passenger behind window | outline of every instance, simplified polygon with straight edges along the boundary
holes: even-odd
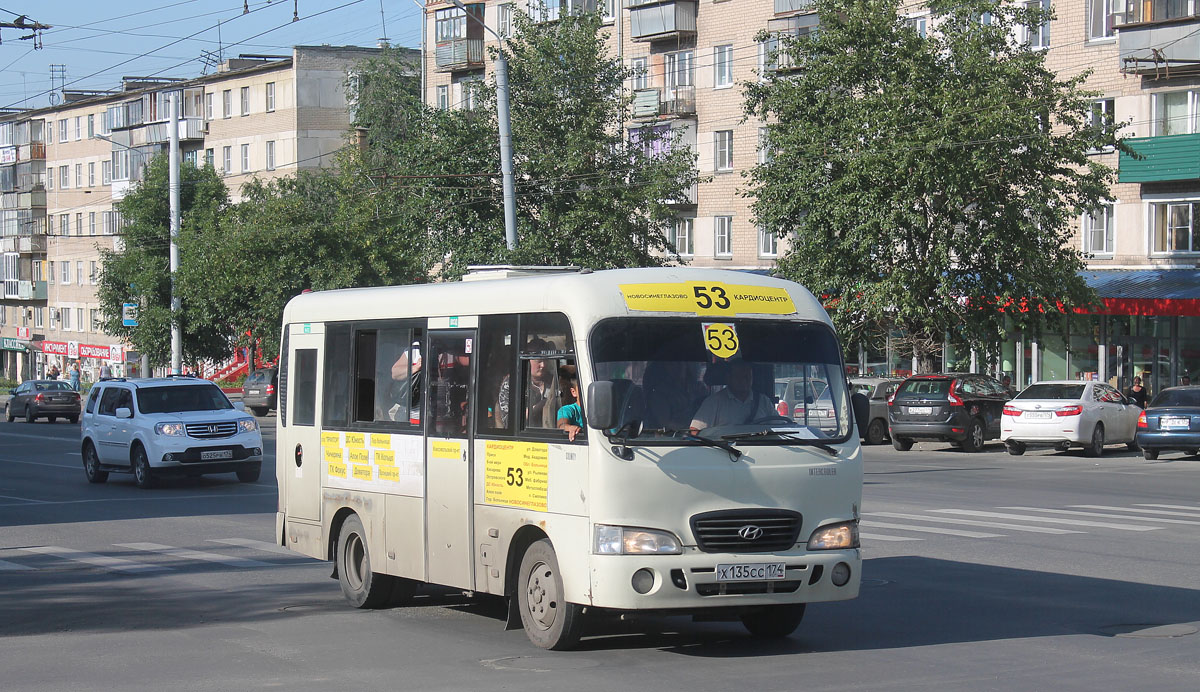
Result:
[[[390,370],[390,381],[385,392],[381,392],[383,413],[382,419],[416,424],[420,423],[420,394],[423,361],[419,341],[420,329],[415,332],[410,343],[409,331],[403,330],[400,343],[409,343],[408,347],[393,361]]]
[[[524,394],[524,428],[540,428],[553,429],[557,427],[557,419],[556,414],[562,403],[557,374],[557,359],[549,357],[541,358],[522,358],[522,376],[525,383]],[[508,427],[509,403],[511,401],[510,380],[507,376],[501,385],[497,403],[499,427]],[[541,338],[533,337],[522,349],[522,353],[533,354],[548,353],[555,349],[551,343]]]
[[[584,419],[581,405],[579,401],[579,391],[577,378],[569,371],[565,371],[560,374],[560,380],[566,392],[565,397],[571,402],[559,408],[557,414],[557,427],[567,432],[568,440],[573,442],[578,434],[584,429]]]

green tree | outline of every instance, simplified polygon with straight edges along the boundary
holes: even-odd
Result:
[[[153,158],[145,168],[143,179],[115,206],[125,223],[120,233],[120,247],[117,251],[101,250],[101,269],[97,293],[106,333],[123,338],[157,364],[169,362],[171,354],[171,281],[169,261],[169,176],[168,157],[164,153]],[[232,347],[232,338],[227,328],[196,309],[197,303],[190,298],[203,292],[203,287],[188,282],[183,276],[197,259],[181,251],[181,265],[177,280],[177,292],[183,303],[180,319],[183,359],[187,362],[228,357]],[[212,168],[183,165],[181,169],[180,206],[181,213],[180,248],[184,247],[189,237],[201,233],[212,234],[228,204],[228,194],[223,182]],[[138,327],[122,327],[122,303],[139,304]]]
[[[837,301],[832,315],[844,337],[869,338],[890,327],[904,331],[923,371],[933,369],[932,355],[948,332],[958,342],[979,346],[996,343],[1008,325],[1036,329],[1043,310],[1057,314],[1095,299],[1077,272],[1085,266],[1070,242],[1077,214],[1096,207],[1107,197],[1114,172],[1087,153],[1117,143],[1111,126],[1093,126],[1091,94],[1082,88],[1086,75],[1061,79],[1045,66],[1045,51],[1030,50],[1013,39],[1020,27],[1041,25],[1050,15],[1039,9],[985,0],[931,1],[934,31],[923,38],[898,15],[898,0],[818,0],[819,31],[785,41],[781,51],[795,71],[776,71],[761,82],[747,84],[747,114],[766,120],[770,159],[751,171],[749,190],[758,222],[791,242],[779,264],[780,272]],[[1034,309],[999,311],[1013,305]]]

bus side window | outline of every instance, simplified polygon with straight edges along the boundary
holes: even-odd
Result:
[[[350,326],[346,324],[328,324],[326,328],[325,360],[323,398],[323,425],[327,427],[344,427],[348,424],[350,380]]]
[[[424,363],[421,349],[422,329],[388,328],[379,330],[375,362],[374,385],[375,395],[374,420],[416,425],[420,423],[423,368]]]
[[[278,419],[280,427],[287,427],[288,401],[288,388],[289,378],[288,374],[289,362],[289,336],[291,324],[284,324],[279,356],[278,387],[277,399],[278,403]]]
[[[516,358],[515,346],[517,330],[517,319],[515,315],[485,315],[480,318],[480,338],[478,388],[479,395],[476,420],[476,432],[481,435],[513,434],[514,418],[509,415],[514,408],[512,383]]]
[[[569,322],[563,313],[535,313],[521,315],[520,323],[521,343],[521,358],[523,429],[544,430],[557,430],[557,413],[570,397],[569,391],[564,394],[560,374],[568,364],[573,373],[574,367],[574,351]]]
[[[296,392],[292,423],[301,426],[315,426],[316,381],[317,349],[298,349],[295,353],[296,380],[294,384]]]

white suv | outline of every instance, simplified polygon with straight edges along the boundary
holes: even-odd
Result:
[[[93,387],[83,410],[81,428],[82,454],[85,473],[91,483],[104,483],[110,472],[133,473],[138,487],[152,487],[156,476],[172,474],[195,476],[210,473],[236,472],[240,481],[253,482],[259,478],[262,460],[263,445],[257,422],[243,410],[241,403],[233,404],[213,382],[186,376],[172,376],[164,378],[103,380]]]

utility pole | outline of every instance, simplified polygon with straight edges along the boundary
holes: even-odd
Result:
[[[500,46],[495,72],[497,91],[497,110],[503,193],[506,245],[508,250],[516,250],[517,240],[511,137],[510,104],[510,91],[508,79],[508,65],[506,57],[504,39],[487,25],[484,21],[467,9],[462,0],[450,0],[454,5],[463,11],[466,16],[479,23],[485,30],[496,38]]]
[[[41,32],[45,30],[53,28],[52,25],[45,25],[35,21],[29,21],[25,15],[21,15],[11,22],[0,22],[0,28],[11,28],[31,31],[29,35],[19,36],[19,40],[28,40],[32,39],[34,43],[34,49],[38,49],[42,48]]]
[[[169,198],[170,220],[170,243],[169,254],[171,285],[171,374],[182,375],[180,316],[181,302],[176,291],[176,275],[179,265],[178,239],[180,227],[180,179],[179,128],[178,111],[182,94],[178,91],[169,91],[168,96],[169,126],[170,130],[169,149]]]

